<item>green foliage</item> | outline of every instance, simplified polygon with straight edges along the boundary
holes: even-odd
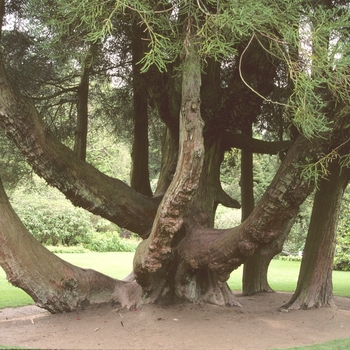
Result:
[[[93,233],[90,238],[88,243],[83,246],[91,251],[100,252],[134,252],[139,244],[139,241],[121,239],[118,232],[108,232],[104,233]]]
[[[338,226],[337,235],[337,240],[335,252],[334,263],[334,269],[342,271],[350,271],[350,206],[348,200],[349,194],[348,190],[345,195],[345,200],[342,205],[340,218]]]
[[[64,245],[68,246],[86,242],[92,231],[90,219],[90,214],[86,211],[80,208],[75,207],[66,201],[54,201],[48,198],[37,198],[37,196],[30,196],[22,197],[20,201],[18,199],[12,205],[23,223],[26,227],[39,242],[45,245]]]
[[[130,146],[124,143],[116,142],[114,134],[109,133],[104,129],[100,129],[90,138],[87,153],[87,161],[102,172],[109,176],[118,178],[126,183],[129,183],[130,179],[131,159],[130,154]]]
[[[227,208],[221,205],[220,204],[217,208],[215,215],[215,228],[222,229],[224,229],[234,227],[239,225],[241,221],[241,211],[236,209]]]
[[[277,156],[260,154],[254,154],[253,166],[254,186],[254,194],[255,202],[258,202],[267,188],[270,184],[279,166],[280,162]]]
[[[220,178],[222,187],[226,193],[228,193],[232,198],[239,199],[240,197],[240,188],[239,184],[240,178],[240,158],[241,154],[240,150],[236,149],[232,149],[226,153],[225,151],[224,159],[221,165],[220,172]]]
[[[64,253],[74,254],[81,253],[86,253],[91,252],[82,245],[80,243],[79,245],[73,246],[60,246],[62,245],[56,246],[50,246],[46,245],[46,248],[55,254]]]
[[[278,260],[287,261],[301,261],[302,259],[302,257],[301,256],[289,255],[285,256],[279,255],[278,258]]]
[[[109,252],[134,252],[139,242],[137,239],[123,239],[116,230],[120,228],[99,216],[90,215],[90,213],[80,208],[74,207],[60,192],[55,189],[47,187],[41,180],[37,179],[30,190],[28,187],[20,187],[12,193],[12,205],[25,226],[39,242],[49,247],[47,248],[55,253],[61,253],[65,252],[78,253],[90,251]]]

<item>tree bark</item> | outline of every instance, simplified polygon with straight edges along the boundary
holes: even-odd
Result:
[[[197,188],[202,169],[204,154],[203,136],[202,134],[203,124],[200,111],[200,92],[201,80],[200,59],[190,32],[187,32],[186,56],[183,69],[182,96],[182,102],[180,116],[180,126],[179,155],[176,169],[173,180],[163,198],[156,216],[150,237],[140,244],[135,256],[134,265],[134,271],[136,279],[143,288],[146,299],[150,302],[157,300],[162,292],[166,282],[166,277],[169,273],[168,268],[173,257],[172,250],[172,241],[182,228],[184,220],[184,214],[194,192]]]
[[[178,135],[174,135],[170,128],[166,127],[162,142],[162,157],[160,173],[158,180],[157,187],[155,191],[155,196],[161,196],[165,193],[173,179],[175,172],[177,163],[178,153]]]
[[[33,237],[23,225],[15,213],[10,204],[0,181],[0,247],[0,265],[5,271],[9,282],[15,286],[21,288],[33,298],[37,305],[53,313],[76,310],[81,309],[93,304],[110,303],[117,303],[124,307],[130,307],[139,303],[141,295],[141,287],[135,282],[119,281],[93,270],[80,268],[66,262],[59,258],[44,247],[37,241]]]
[[[253,187],[254,187],[253,180],[253,154],[250,150],[242,149],[241,154],[241,176],[240,180],[241,192],[242,214],[241,213],[242,222],[247,219],[253,210],[255,205]],[[252,138],[252,124],[249,122],[247,126],[244,128],[243,133],[248,138]]]
[[[141,244],[135,256],[134,269],[137,280],[142,286],[145,292],[144,297],[146,301],[179,300],[193,302],[206,302],[221,305],[239,305],[226,283],[232,271],[245,262],[247,258],[272,241],[281,236],[286,228],[299,210],[299,206],[311,192],[312,188],[307,182],[300,177],[302,166],[321,151],[325,151],[325,139],[321,138],[311,142],[301,136],[290,149],[284,161],[281,165],[270,187],[244,223],[237,227],[225,230],[220,230],[205,228],[206,223],[195,220],[190,215],[182,217],[176,216],[185,209],[179,210],[179,201],[169,201],[171,191],[166,193],[159,211],[151,236]],[[192,205],[199,207],[198,198],[195,193],[184,212],[192,213]],[[180,188],[177,184],[176,172],[174,180],[169,189]],[[190,197],[185,197],[186,191],[182,196],[181,204],[185,206]],[[165,216],[173,213],[169,219]]]
[[[296,290],[288,303],[282,307],[292,309],[307,309],[315,307],[335,306],[332,289],[332,275],[336,233],[341,201],[344,191],[349,180],[349,173],[348,169],[341,169],[337,159],[335,159],[329,165],[327,178],[321,179],[320,183],[315,195],[313,208],[301,266]]]
[[[147,91],[146,87],[144,85],[144,78],[146,77],[141,75],[139,62],[142,58],[144,52],[143,50],[142,35],[143,29],[135,20],[132,26],[132,40],[131,44],[133,76],[133,117],[134,125],[132,149],[131,157],[132,163],[130,181],[131,187],[143,195],[151,197],[152,195],[152,191],[150,186],[148,162],[149,154],[148,129],[148,114]]]

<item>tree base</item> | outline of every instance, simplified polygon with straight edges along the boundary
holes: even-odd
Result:
[[[333,295],[326,297],[314,297],[309,295],[305,297],[301,296],[293,296],[291,300],[287,303],[281,307],[281,309],[294,310],[299,310],[301,309],[306,310],[315,308],[330,307],[335,309],[337,308],[334,299]]]

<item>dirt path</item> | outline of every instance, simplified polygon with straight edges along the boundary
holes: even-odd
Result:
[[[105,306],[75,313],[52,315],[34,306],[0,310],[0,344],[43,349],[241,349],[268,349],[274,347],[285,347],[318,343],[337,338],[350,337],[350,298],[336,298],[338,309],[319,309],[303,311],[282,312],[278,310],[279,306],[288,301],[291,295],[286,293],[275,293],[248,297],[238,297],[243,305],[244,309],[224,308],[208,305],[144,306],[138,310],[127,311]]]

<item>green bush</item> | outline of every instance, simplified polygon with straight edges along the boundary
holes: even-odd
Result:
[[[334,264],[333,262],[334,268],[335,270],[346,271],[350,271],[350,236],[348,231],[347,234],[341,235],[339,235],[337,239],[337,243],[335,251]]]
[[[75,254],[80,253],[86,253],[90,252],[89,250],[84,247],[80,244],[78,245],[69,247],[65,246],[60,246],[62,245],[56,246],[46,246],[47,249],[56,254],[65,253]]]
[[[98,233],[93,233],[90,237],[90,241],[83,246],[91,251],[102,252],[134,252],[138,246],[139,242],[134,240],[127,240],[120,238],[119,233],[115,231],[114,232]]]
[[[300,256],[286,255],[288,256],[278,255],[277,258],[278,260],[287,261],[301,261],[302,259],[302,257]]]
[[[44,200],[39,201],[24,202],[14,204],[15,210],[25,226],[39,242],[45,245],[51,245],[55,246],[60,245],[72,246],[81,243],[87,242],[89,234],[93,231],[90,220],[90,214],[81,208],[76,208],[70,205],[70,203],[64,204],[59,202]]]
[[[335,252],[334,263],[334,269],[342,271],[350,271],[350,206],[348,201],[344,201],[342,207],[341,214],[338,226],[337,233],[337,239]]]
[[[134,252],[139,242],[135,239],[134,234],[122,229],[99,216],[93,215],[84,209],[73,206],[64,196],[55,189],[48,187],[38,181],[30,191],[24,187],[19,188],[13,193],[11,201],[13,207],[22,222],[35,238],[49,249],[55,253],[64,253],[68,252],[77,253],[82,253],[87,251],[106,252]],[[119,232],[120,230],[124,237],[129,237],[134,239],[125,239],[121,238]]]

